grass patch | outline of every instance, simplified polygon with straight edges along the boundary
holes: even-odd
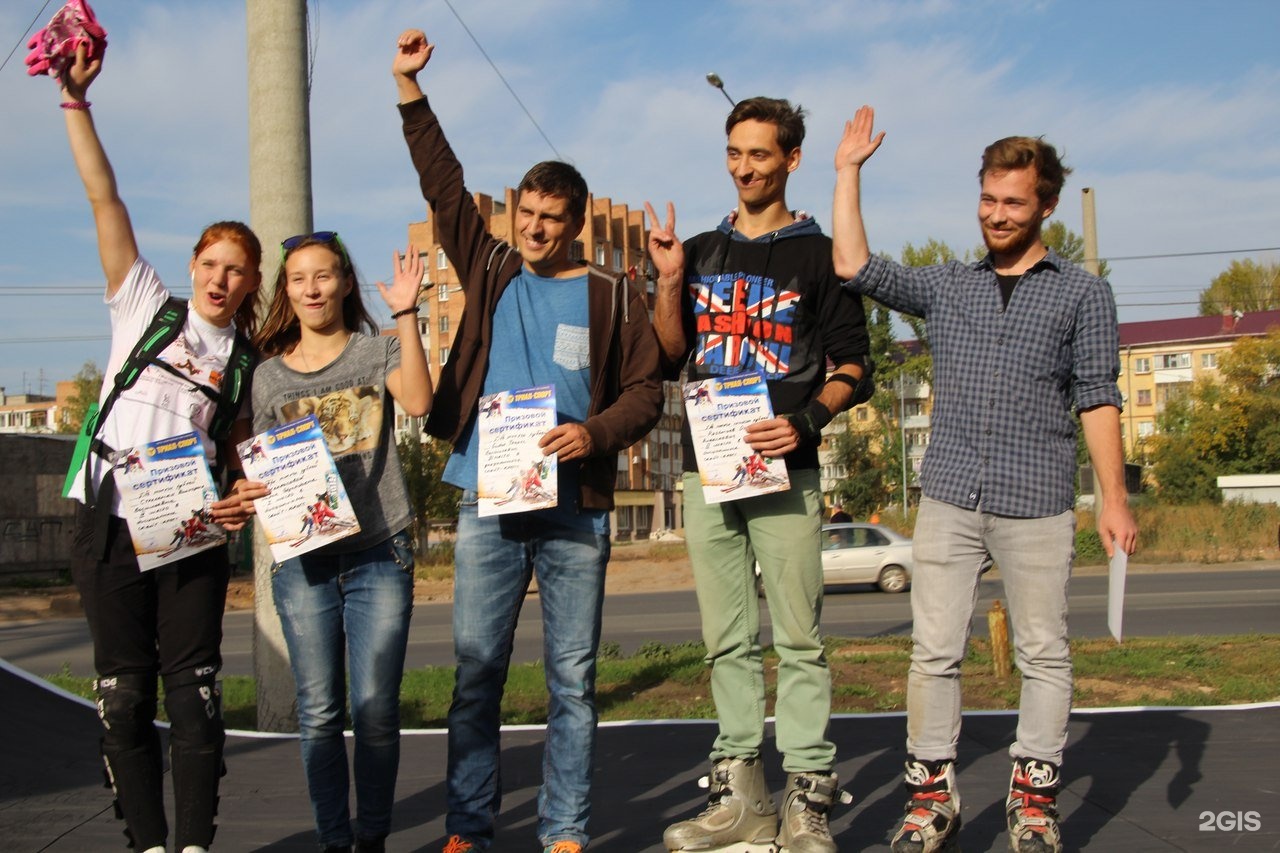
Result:
[[[688,559],[687,545],[683,542],[646,540],[617,542],[612,544],[610,561],[626,562],[630,561],[667,562]]]
[[[48,577],[31,577],[17,576],[0,579],[0,595],[9,594],[19,594],[27,592],[61,588],[70,585],[72,581],[69,571],[64,570]]]
[[[665,542],[640,540],[616,542],[612,544],[610,562],[644,563],[670,563],[688,560],[687,548],[683,542]],[[429,545],[426,554],[418,557],[416,561],[415,576],[418,580],[451,580],[454,572],[454,541],[444,541]]]
[[[1139,552],[1131,559],[1140,563],[1165,563],[1180,562],[1219,563],[1274,558],[1280,524],[1280,506],[1273,504],[1250,504],[1237,501],[1220,504],[1208,503],[1182,506],[1157,503],[1149,494],[1131,497],[1130,505],[1139,529]],[[1076,511],[1077,530],[1075,541],[1076,565],[1097,565],[1106,563],[1105,552],[1096,531],[1095,517],[1091,510]],[[904,518],[899,508],[882,510],[880,523],[910,537],[914,531],[917,509],[913,506]]]
[[[1139,528],[1139,550],[1133,559],[1145,563],[1178,562],[1216,563],[1273,558],[1277,544],[1277,532],[1280,528],[1280,506],[1272,504],[1248,504],[1241,502],[1180,506],[1160,504],[1148,499],[1137,498],[1130,504]],[[1077,511],[1077,564],[1096,564],[1106,562],[1097,538],[1093,513],[1086,511]],[[1092,534],[1092,543],[1085,537],[1085,552],[1080,550],[1084,530]]]
[[[1079,708],[1135,705],[1194,706],[1280,701],[1280,635],[1238,635],[1234,636],[1133,638],[1118,646],[1110,640],[1080,640],[1072,643],[1076,679],[1075,706]],[[715,718],[704,651],[700,643],[665,644],[647,643],[630,656],[621,655],[615,643],[602,647],[597,676],[597,703],[602,720]],[[903,711],[911,640],[902,637],[858,639],[829,638],[826,645],[833,676],[833,711],[837,713]],[[401,708],[403,728],[444,728],[453,687],[453,667],[429,667],[406,672],[402,685]],[[974,640],[963,664],[963,700],[965,709],[1016,709],[1021,686],[1017,671],[1007,679],[992,675],[990,648],[984,640]],[[502,707],[502,721],[507,724],[540,724],[546,721],[547,693],[542,665],[536,663],[511,667]],[[223,679],[223,713],[230,728],[253,729],[256,723],[256,698],[253,678],[233,675]],[[71,677],[65,670],[47,679],[72,693],[92,699],[92,679]],[[765,651],[767,701],[770,714],[776,695],[777,654],[770,648]]]

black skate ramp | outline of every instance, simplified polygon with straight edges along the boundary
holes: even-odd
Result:
[[[1060,804],[1067,850],[1144,851],[1280,850],[1280,705],[1209,709],[1142,709],[1072,714]],[[99,724],[93,708],[0,661],[0,850],[65,852],[125,850],[122,822],[115,820],[97,752]],[[704,771],[715,726],[705,722],[647,722],[602,725],[598,739],[591,850],[600,853],[660,852],[663,827],[700,810],[703,795],[694,782]],[[234,732],[229,736],[215,849],[221,851],[314,851],[316,847],[296,739]],[[839,748],[839,774],[856,802],[835,811],[831,827],[841,850],[888,850],[888,838],[905,800],[900,786],[905,721],[898,714],[843,716],[832,721],[832,736]],[[1003,799],[1010,771],[1006,751],[1017,717],[1006,713],[967,713],[960,746],[959,781],[963,807],[962,847],[967,851],[1005,850]],[[444,833],[445,735],[435,731],[405,733],[390,851],[440,851]],[[506,789],[494,851],[536,851],[535,826],[543,731],[536,726],[505,729],[502,774]],[[772,752],[767,757],[772,788],[779,792],[785,778]]]

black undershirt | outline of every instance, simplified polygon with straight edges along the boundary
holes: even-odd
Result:
[[[997,273],[996,275],[1002,296],[1003,306],[1006,310],[1014,290],[1021,278],[1023,274],[1001,274]]]

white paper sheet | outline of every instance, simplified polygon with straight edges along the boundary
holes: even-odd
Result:
[[[1115,541],[1113,556],[1110,561],[1109,574],[1107,620],[1109,631],[1118,643],[1122,641],[1122,626],[1128,554]]]

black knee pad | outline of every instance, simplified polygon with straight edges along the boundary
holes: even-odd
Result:
[[[164,811],[162,789],[162,756],[159,736],[154,723],[157,706],[155,674],[127,674],[118,676],[99,677],[95,683],[98,712],[104,727],[102,750],[108,783],[116,795],[116,815],[127,822],[126,833],[138,850],[164,844],[168,832]]]
[[[214,832],[213,819],[217,812],[219,777],[225,773],[222,758],[225,734],[221,713],[220,692],[216,679],[218,668],[210,666],[164,676],[165,706],[170,722],[170,763],[174,787],[176,844],[177,850],[192,844],[208,848]]]
[[[171,739],[185,746],[195,746],[215,745],[220,748],[225,737],[221,709],[220,687],[217,681],[218,668],[210,666],[163,676],[165,692],[164,706],[171,725]]]
[[[118,750],[126,750],[136,748],[149,742],[154,738],[154,722],[157,710],[156,678],[154,674],[126,674],[116,676],[100,677],[94,682],[97,695],[97,710],[105,730],[104,743]]]

